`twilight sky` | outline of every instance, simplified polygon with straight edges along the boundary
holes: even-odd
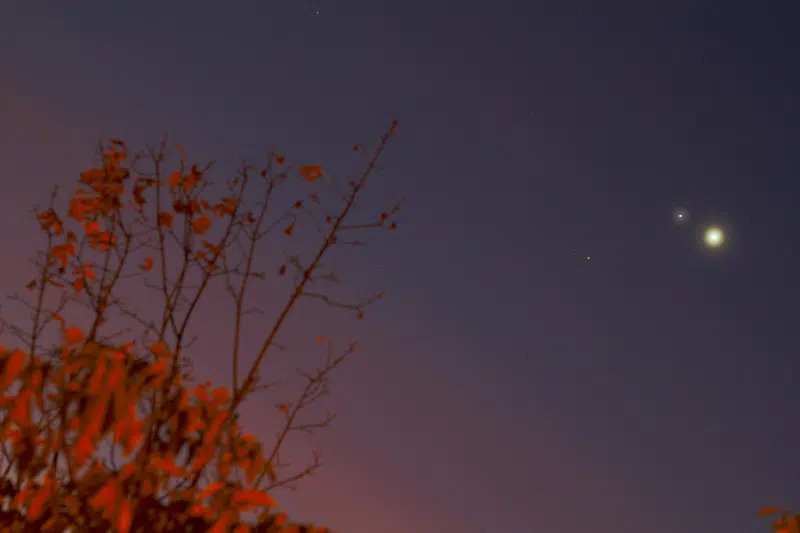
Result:
[[[800,400],[797,396],[800,250],[798,202],[800,51],[800,12],[793,2],[628,1],[486,2],[324,0],[72,2],[10,2],[0,10],[0,181],[1,291],[16,291],[31,277],[25,259],[42,243],[29,207],[45,201],[52,184],[70,185],[91,162],[97,142],[114,135],[139,148],[168,134],[201,161],[217,159],[221,169],[232,169],[240,156],[258,162],[269,148],[337,172],[354,142],[373,141],[392,118],[401,122],[374,186],[376,199],[409,198],[397,233],[382,237],[350,267],[351,286],[356,293],[387,286],[390,295],[360,323],[338,313],[307,313],[291,325],[297,339],[325,332],[362,341],[362,349],[336,379],[330,404],[340,415],[332,430],[319,439],[328,465],[295,493],[277,495],[298,518],[318,521],[343,532],[526,531],[546,533],[768,532],[754,514],[764,505],[800,506]],[[216,361],[213,339],[198,350],[198,373],[212,378],[229,367]],[[723,226],[729,241],[712,252],[702,245],[702,229],[712,223]],[[671,213],[680,206],[690,211],[689,223],[674,225]],[[270,427],[259,427],[254,406],[251,429],[268,438]],[[201,318],[209,332],[219,323],[212,311]]]

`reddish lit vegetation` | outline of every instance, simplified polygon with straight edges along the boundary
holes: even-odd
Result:
[[[766,507],[761,510],[758,517],[778,517],[773,519],[772,528],[775,533],[800,533],[800,514],[793,515],[789,512],[776,507]]]
[[[329,338],[317,338],[326,357],[315,369],[297,372],[302,381],[297,398],[275,404],[281,420],[275,441],[267,445],[241,430],[238,409],[251,394],[272,389],[273,382],[262,382],[264,356],[278,348],[275,338],[298,301],[307,296],[363,317],[364,308],[381,295],[350,305],[314,288],[337,279],[322,259],[331,249],[362,243],[341,236],[370,228],[394,229],[399,205],[367,220],[354,220],[357,201],[396,126],[395,122],[366,161],[366,168],[359,177],[340,181],[325,174],[319,166],[289,167],[282,156],[273,153],[262,171],[245,165],[226,185],[227,193],[212,202],[207,168],[187,164],[181,146],[174,171],[167,170],[166,145],[129,158],[125,144],[115,139],[102,148],[102,164],[81,174],[80,188],[72,194],[66,216],[58,214],[55,191],[49,207],[36,214],[46,238],[46,248],[37,256],[37,277],[26,286],[33,302],[17,297],[30,313],[31,325],[23,327],[3,319],[3,325],[22,345],[20,349],[0,349],[0,468],[0,527],[1,531],[146,532],[178,531],[247,532],[321,532],[327,529],[290,523],[270,495],[276,489],[294,484],[320,467],[319,455],[295,470],[280,460],[288,436],[328,426],[333,417],[311,418],[308,409],[327,393],[329,376],[355,348],[337,350]],[[256,269],[258,243],[268,237],[285,241],[306,227],[316,231],[317,246],[308,254],[289,255],[269,272],[288,286],[288,296],[272,323],[257,327],[266,335],[240,380],[248,287],[270,275]],[[231,378],[230,387],[193,383],[187,351],[192,349],[188,326],[208,288],[217,283],[232,297],[232,305],[213,300],[215,314],[231,308]],[[156,317],[130,306],[117,288],[133,279],[158,298]],[[289,201],[282,207],[275,194],[288,189]]]

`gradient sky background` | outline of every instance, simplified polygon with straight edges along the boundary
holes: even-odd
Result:
[[[92,161],[97,141],[120,136],[137,148],[168,134],[199,160],[216,159],[227,169],[241,156],[258,162],[268,148],[336,170],[354,142],[374,141],[391,118],[400,120],[399,134],[389,146],[375,194],[380,200],[409,196],[399,232],[381,238],[352,272],[354,292],[388,286],[390,295],[361,323],[332,312],[323,322],[296,322],[294,331],[315,337],[324,325],[346,341],[351,332],[362,340],[362,349],[335,381],[331,403],[340,419],[320,441],[328,465],[296,493],[279,495],[298,518],[315,520],[345,532],[521,531],[571,533],[768,532],[754,514],[764,505],[800,506],[798,362],[798,160],[800,16],[795,2],[630,1],[488,2],[317,0],[255,2],[6,2],[0,10],[0,216],[4,293],[16,290],[31,278],[24,258],[41,244],[29,207],[45,201],[51,184],[70,184]],[[712,253],[701,245],[702,228],[713,222],[725,226],[727,247]],[[214,354],[208,347],[198,355],[198,373],[218,376]],[[677,227],[670,216],[677,206],[689,209],[691,222]],[[212,312],[203,318],[210,331],[217,323]],[[250,426],[267,438],[272,430]]]

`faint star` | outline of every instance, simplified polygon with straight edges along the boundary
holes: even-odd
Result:
[[[673,212],[673,221],[677,224],[682,224],[688,221],[689,217],[689,214],[687,210],[683,208],[676,208]]]

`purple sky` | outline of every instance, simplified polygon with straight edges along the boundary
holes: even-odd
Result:
[[[0,16],[0,165],[3,293],[17,290],[31,278],[26,259],[40,244],[30,207],[45,203],[52,184],[70,185],[91,162],[98,140],[120,136],[137,148],[169,135],[199,160],[218,159],[220,169],[233,169],[240,156],[259,163],[268,149],[344,172],[352,143],[377,140],[377,122],[401,121],[372,194],[378,202],[409,196],[399,232],[382,237],[348,272],[355,294],[387,285],[390,296],[358,323],[344,315],[302,309],[288,329],[300,348],[321,333],[362,340],[362,349],[337,378],[330,404],[340,415],[333,429],[318,439],[328,465],[295,493],[277,495],[298,518],[318,521],[343,532],[525,531],[571,533],[768,532],[754,515],[762,505],[800,506],[798,363],[798,171],[800,14],[792,2],[686,1],[443,2],[285,1],[254,2],[18,2]],[[198,373],[212,378],[229,369],[218,354],[229,345],[212,334],[223,325],[210,310],[200,318],[213,337],[198,350]],[[700,244],[703,227],[721,223],[730,238],[725,248],[711,253]],[[250,429],[268,439],[273,429],[258,421],[259,406],[249,406]],[[687,208],[692,220],[678,227],[671,219],[674,208]]]

